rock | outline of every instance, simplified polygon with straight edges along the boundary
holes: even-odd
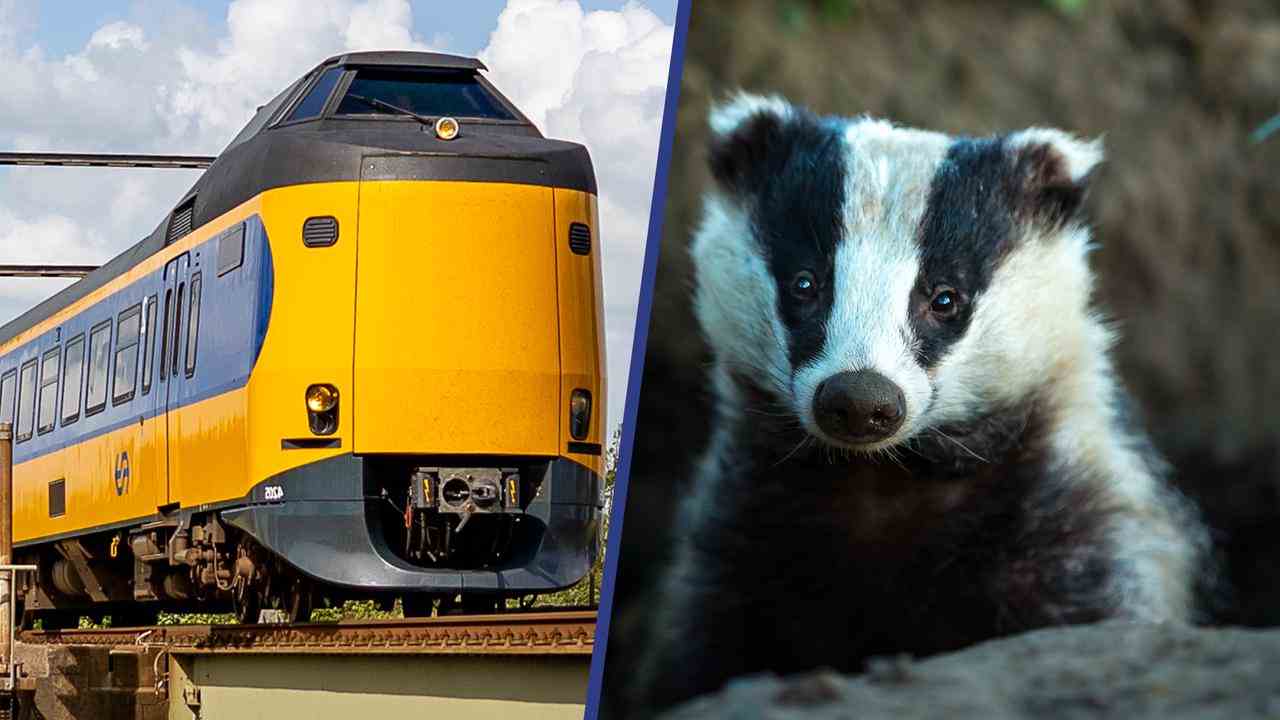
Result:
[[[1158,718],[1162,720],[1280,718],[1280,630],[1209,629],[1111,622],[1094,625],[1047,629],[985,643],[959,652],[916,661],[904,657],[873,661],[864,676],[842,676],[826,670],[784,678],[760,674],[735,680],[719,693],[699,698],[662,715],[663,720],[706,718],[788,720],[950,718],[1069,720],[1077,718]]]

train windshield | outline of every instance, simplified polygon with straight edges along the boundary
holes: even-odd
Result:
[[[408,110],[421,116],[434,117],[445,116],[502,120],[516,120],[515,115],[487,88],[480,82],[475,73],[444,70],[417,70],[370,68],[362,68],[357,71],[336,111],[336,115],[393,114],[395,111],[369,103],[370,99]]]

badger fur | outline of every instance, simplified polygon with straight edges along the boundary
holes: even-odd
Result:
[[[956,138],[875,120],[819,117],[775,97],[741,95],[712,111],[709,159],[714,180],[692,248],[696,269],[696,314],[715,357],[709,376],[716,402],[713,432],[675,534],[681,544],[662,591],[655,636],[634,680],[633,708],[653,710],[717,688],[732,676],[758,671],[789,672],[824,666],[856,672],[869,656],[898,653],[929,654],[1036,627],[1119,618],[1157,622],[1191,622],[1207,540],[1194,511],[1163,479],[1161,462],[1128,417],[1109,354],[1115,334],[1091,306],[1090,235],[1081,210],[1090,174],[1103,157],[1102,144],[1039,128],[989,138]]]

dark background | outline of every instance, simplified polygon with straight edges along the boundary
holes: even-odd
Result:
[[[678,539],[669,535],[671,511],[685,494],[691,459],[702,448],[708,429],[707,351],[690,310],[691,267],[686,248],[708,178],[705,163],[706,118],[710,103],[735,88],[780,93],[821,113],[881,115],[899,123],[955,133],[983,134],[1041,124],[1105,138],[1109,160],[1097,173],[1089,202],[1100,249],[1092,258],[1100,280],[1100,300],[1122,327],[1117,366],[1140,403],[1153,439],[1173,465],[1175,483],[1200,504],[1216,535],[1233,592],[1216,621],[1229,624],[1280,625],[1280,194],[1280,134],[1255,142],[1250,135],[1280,111],[1280,4],[1270,0],[1030,0],[1026,2],[695,0],[692,11],[617,581],[606,678],[606,703],[626,684],[652,612],[651,592]]]

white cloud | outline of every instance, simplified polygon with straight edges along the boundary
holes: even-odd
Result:
[[[428,48],[411,30],[411,8],[407,0],[237,0],[227,7],[227,34],[210,40],[200,14],[175,6],[144,5],[153,15],[129,22],[113,21],[97,29],[78,52],[50,58],[39,45],[26,44],[34,28],[30,3],[0,0],[0,62],[7,72],[5,93],[0,94],[0,147],[27,150],[216,154],[264,102],[324,57],[344,51],[373,47]],[[0,262],[101,263],[150,232],[198,175],[187,171],[26,168],[0,170]],[[63,280],[0,279],[0,323],[6,322],[68,283]]]
[[[117,21],[108,24],[100,28],[92,35],[88,44],[89,48],[100,47],[107,47],[113,49],[120,49],[127,46],[140,51],[146,51],[148,47],[142,28],[125,22]]]
[[[648,9],[632,2],[619,11],[584,12],[577,0],[509,0],[481,57],[491,69],[490,78],[549,136],[581,141],[590,149],[599,185],[607,335],[610,428],[621,420],[629,366],[669,62],[674,30]]]
[[[199,14],[178,6],[139,5],[144,15],[98,27],[80,51],[53,58],[28,40],[36,29],[29,3],[0,0],[0,62],[7,70],[5,92],[0,95],[0,147],[33,150],[216,154],[264,102],[323,58],[344,51],[379,48],[430,49],[448,40],[444,33],[425,40],[412,34],[412,7],[407,0],[236,0],[228,5],[226,34],[210,38]],[[621,418],[673,28],[636,2],[618,11],[585,12],[576,0],[511,0],[499,17],[482,57],[492,69],[489,77],[551,137],[580,140],[590,148],[599,181],[606,292],[611,425]],[[149,233],[197,176],[186,171],[0,169],[0,262],[102,263]],[[67,281],[0,280],[0,324],[14,317]]]

